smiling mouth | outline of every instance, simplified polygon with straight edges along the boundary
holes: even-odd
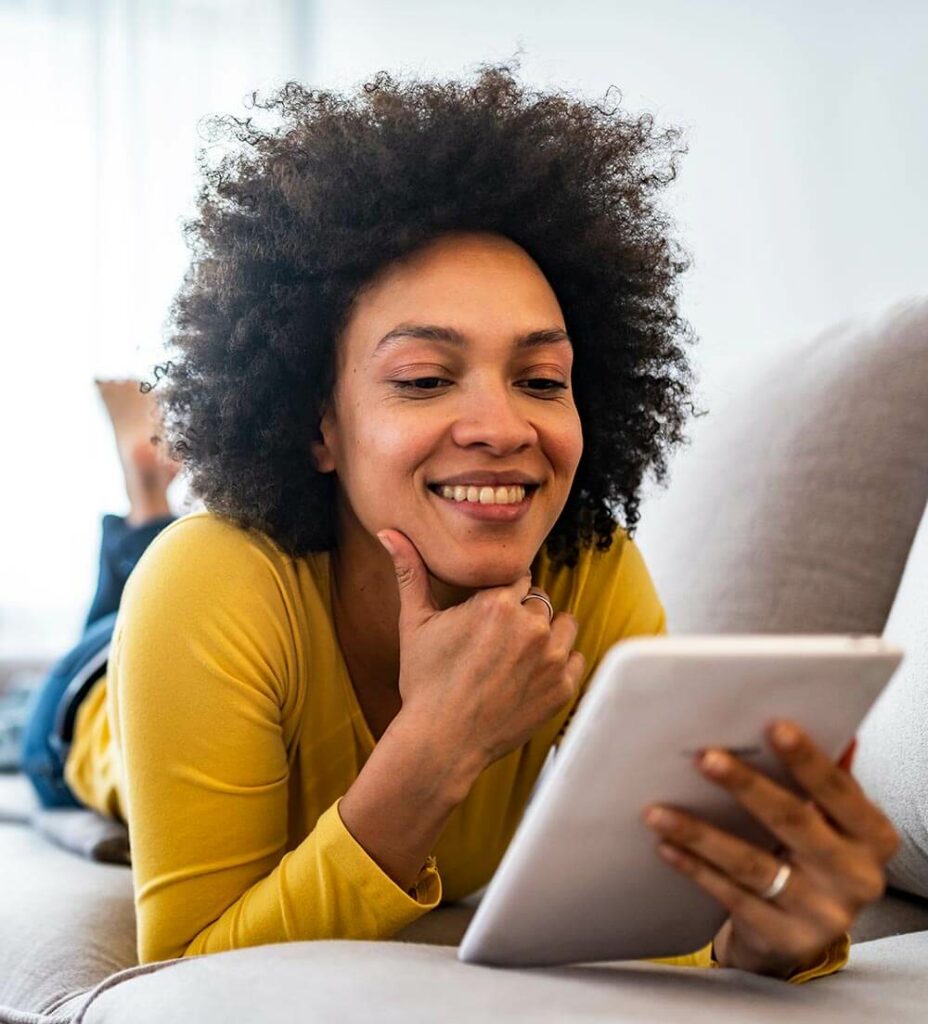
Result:
[[[524,499],[516,503],[505,503],[470,501],[459,501],[443,496],[437,489],[440,485],[427,485],[427,489],[433,492],[442,505],[452,514],[477,522],[481,522],[490,526],[494,524],[501,526],[517,523],[526,517],[533,503],[535,493],[541,485],[525,485]]]
[[[438,496],[457,504],[486,505],[492,505],[496,504],[492,502],[487,503],[464,501],[458,502],[454,499],[450,498],[445,498],[441,493],[441,489],[446,486],[453,488],[456,486],[474,486],[479,492],[485,485],[455,485],[427,484],[427,489]],[[539,487],[539,484],[519,484],[525,494],[525,499],[530,498]],[[497,485],[500,486],[508,486],[506,485]]]

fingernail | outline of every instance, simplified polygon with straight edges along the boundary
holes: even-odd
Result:
[[[781,722],[774,727],[773,736],[775,743],[786,750],[794,747],[799,743],[799,731],[789,723]]]
[[[717,750],[709,750],[703,756],[701,762],[701,767],[711,775],[720,776],[724,775],[728,770],[730,763],[729,757],[725,754]]]
[[[673,823],[673,817],[671,813],[661,808],[655,807],[649,809],[645,816],[645,821],[649,826],[658,827],[670,827]]]
[[[381,543],[391,556],[394,556],[396,549],[387,537],[380,533],[376,534]]]

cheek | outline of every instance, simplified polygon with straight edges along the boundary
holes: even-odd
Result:
[[[383,480],[389,477],[395,484],[398,474],[408,476],[429,459],[441,437],[441,429],[432,429],[426,416],[418,417],[412,422],[406,417],[370,416],[361,422],[355,454],[359,462],[365,465],[370,476]]]
[[[583,437],[579,415],[575,415],[569,422],[553,424],[541,434],[541,442],[550,461],[559,475],[564,474],[573,477],[583,451]]]

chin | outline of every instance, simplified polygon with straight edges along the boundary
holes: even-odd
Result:
[[[447,586],[471,589],[484,589],[512,584],[529,570],[529,566],[514,562],[509,566],[500,564],[498,559],[487,559],[495,564],[483,565],[476,562],[469,566],[436,564],[429,563],[429,571],[434,578]]]

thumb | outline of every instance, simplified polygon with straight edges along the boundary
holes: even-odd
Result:
[[[426,566],[414,544],[402,532],[391,530],[377,532],[377,537],[391,556],[393,562],[399,590],[401,608],[400,623],[405,617],[417,622],[439,610],[433,599]]]

